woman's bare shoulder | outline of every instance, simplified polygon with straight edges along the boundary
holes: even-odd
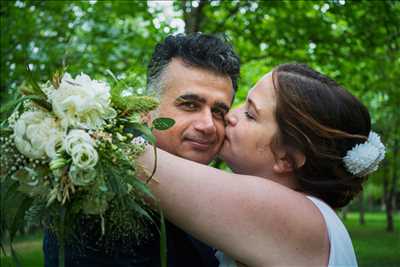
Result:
[[[252,244],[254,256],[259,260],[256,265],[269,265],[296,264],[303,263],[306,267],[311,264],[320,266],[323,265],[329,253],[329,241],[324,219],[318,209],[305,195],[270,181],[266,181],[259,184],[257,189],[255,189],[241,202],[243,206],[239,210],[244,213],[239,217],[246,218],[243,229],[250,232],[245,243]]]

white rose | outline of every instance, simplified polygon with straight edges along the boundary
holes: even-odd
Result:
[[[82,143],[74,146],[72,150],[71,156],[74,164],[78,167],[82,169],[88,169],[92,168],[96,165],[98,160],[98,156],[97,152],[92,145],[91,145],[87,143]]]
[[[95,180],[96,176],[96,171],[93,169],[85,169],[87,170],[81,169],[79,168],[74,165],[73,164],[69,170],[69,175],[73,184],[76,185],[80,186],[84,186],[90,183]]]
[[[71,155],[74,147],[75,146],[79,144],[85,143],[89,144],[93,146],[95,145],[94,141],[91,137],[86,131],[79,129],[74,129],[69,131],[68,135],[64,138],[63,146],[67,153]]]
[[[72,158],[74,165],[82,169],[86,169],[93,168],[97,163],[98,159],[98,155],[96,149],[94,148],[95,144],[94,140],[90,136],[85,130],[75,129],[70,131],[64,140],[64,147],[66,151]]]
[[[63,131],[55,119],[45,112],[39,111],[30,111],[22,114],[22,115],[17,121],[14,126],[14,141],[19,152],[30,158],[37,159],[46,156],[54,158],[58,147],[62,144]]]
[[[104,120],[116,117],[116,112],[110,105],[110,88],[106,83],[90,79],[90,77],[83,73],[74,79],[67,72],[63,77],[58,89],[52,92],[49,97],[51,101],[55,114],[60,118],[64,127],[80,127],[88,129],[95,129],[99,128],[104,124]]]

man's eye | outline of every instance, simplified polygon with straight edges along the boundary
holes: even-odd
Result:
[[[226,111],[219,109],[212,109],[213,116],[218,119],[221,120],[223,120],[226,114]]]
[[[181,107],[186,110],[194,110],[198,108],[198,104],[194,102],[184,102],[180,104]]]

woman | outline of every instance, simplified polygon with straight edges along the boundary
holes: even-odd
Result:
[[[371,133],[370,117],[367,109],[354,97],[330,79],[302,64],[285,64],[278,67],[263,77],[249,93],[245,104],[227,115],[226,139],[220,154],[235,173],[229,173],[179,158],[159,149],[157,171],[150,185],[169,220],[201,240],[219,249],[217,255],[221,267],[242,266],[357,266],[356,259],[350,238],[344,226],[333,210],[347,205],[361,189],[367,174],[376,169],[384,154],[384,147],[376,134]],[[153,164],[154,156],[149,147],[141,158],[141,162],[146,170],[151,171]]]

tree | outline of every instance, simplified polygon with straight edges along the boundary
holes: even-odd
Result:
[[[246,95],[246,91],[256,79],[273,66],[286,61],[303,61],[338,80],[366,103],[371,113],[374,129],[380,133],[387,145],[387,172],[380,172],[373,176],[385,188],[384,195],[387,214],[388,231],[393,231],[392,206],[398,185],[398,147],[400,135],[398,131],[400,115],[398,109],[400,98],[399,84],[400,70],[400,3],[395,1],[263,1],[256,2],[244,1],[217,1],[206,4],[202,1],[198,4],[193,5],[193,1],[186,1],[185,14],[196,14],[196,19],[186,23],[191,26],[185,30],[189,32],[193,29],[200,29],[205,32],[219,33],[223,32],[230,37],[241,57],[242,65],[242,78],[236,102],[242,102]],[[177,3],[176,8],[184,8]]]
[[[30,64],[34,77],[39,80],[47,80],[51,72],[65,65],[71,73],[85,72],[95,77],[105,77],[107,68],[118,75],[134,71],[143,77],[154,45],[168,34],[179,30],[180,25],[184,24],[186,33],[198,31],[217,34],[225,34],[234,45],[241,58],[242,66],[242,75],[235,101],[236,105],[244,100],[248,89],[266,72],[278,64],[290,61],[302,61],[337,80],[363,101],[369,109],[372,116],[373,127],[382,137],[387,146],[387,165],[369,178],[370,182],[383,187],[389,230],[391,226],[394,199],[399,186],[398,171],[399,162],[398,149],[400,134],[400,89],[400,8],[400,1],[346,1],[342,0],[294,1],[221,1],[189,0],[172,2],[175,13],[169,12],[170,2],[159,3],[140,1],[129,2],[125,1],[17,1],[1,2],[1,75],[0,80],[1,102],[11,97],[16,87],[26,80],[25,66]]]

